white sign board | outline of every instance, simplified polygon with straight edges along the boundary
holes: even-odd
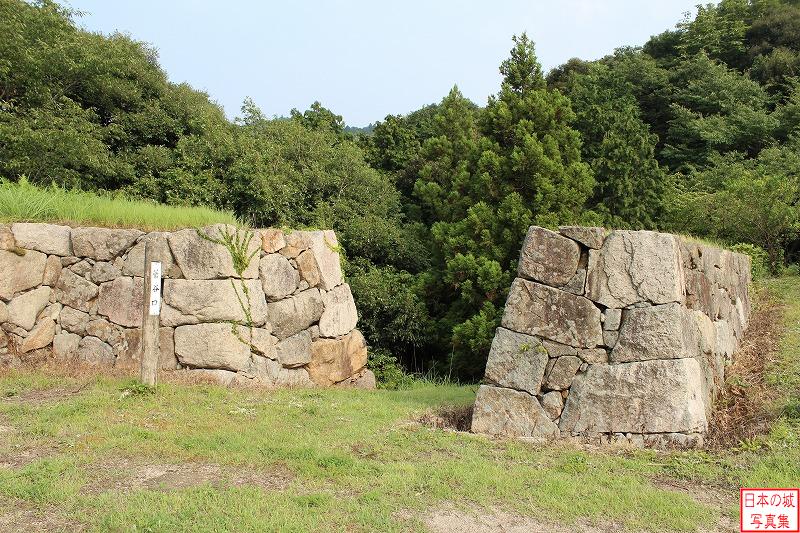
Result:
[[[161,294],[161,262],[150,262],[150,286],[151,288],[149,298],[149,316],[157,316],[160,314]]]

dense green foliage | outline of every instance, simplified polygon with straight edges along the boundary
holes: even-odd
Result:
[[[244,101],[239,119],[231,122],[205,93],[169,82],[152,47],[120,34],[107,36],[80,31],[73,20],[74,13],[51,1],[0,0],[0,175],[16,183],[23,177],[38,186],[59,186],[181,206],[203,206],[226,211],[251,224],[336,228],[347,256],[347,271],[361,315],[360,323],[376,354],[375,367],[391,369],[393,356],[407,369],[472,380],[480,377],[491,338],[500,316],[525,230],[532,223],[548,226],[575,223],[675,231],[740,244],[743,251],[765,250],[767,266],[774,272],[796,259],[800,244],[800,4],[790,0],[726,0],[706,6],[640,47],[624,47],[597,61],[572,60],[544,75],[528,35],[514,36],[509,56],[500,66],[502,84],[482,107],[467,100],[456,87],[441,101],[405,115],[392,115],[366,128],[353,128],[319,102],[278,119],[267,119],[250,100]]]

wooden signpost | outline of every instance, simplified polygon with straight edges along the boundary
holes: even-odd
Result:
[[[157,380],[159,364],[159,330],[161,299],[161,262],[154,260],[155,244],[149,239],[145,245],[144,295],[143,305],[141,349],[141,379],[144,385],[155,387]]]

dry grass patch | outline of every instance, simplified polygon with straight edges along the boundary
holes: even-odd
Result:
[[[770,424],[781,414],[774,407],[779,394],[775,387],[767,382],[768,369],[777,363],[784,324],[784,315],[786,306],[769,293],[765,288],[756,291],[754,299],[757,303],[741,345],[735,354],[733,364],[726,369],[726,381],[715,401],[715,411],[710,421],[706,447],[714,449],[730,448],[769,432]]]

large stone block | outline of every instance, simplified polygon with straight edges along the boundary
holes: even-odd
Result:
[[[703,432],[707,429],[706,408],[703,396],[703,372],[697,359],[676,359],[644,361],[612,365],[591,365],[586,372],[578,375],[574,380],[562,414],[559,426],[562,432],[569,434],[594,433],[653,433],[676,432],[688,433]]]
[[[661,305],[627,310],[620,328],[618,340],[610,355],[611,362],[627,362],[660,359],[674,359],[701,356],[701,337],[694,311],[689,310],[676,303]]]
[[[297,289],[300,279],[298,272],[285,257],[279,254],[268,254],[260,259],[259,266],[259,272],[263,289],[267,300],[272,301],[280,300],[290,295]]]
[[[0,250],[0,299],[9,300],[16,293],[36,287],[42,284],[47,258],[45,254],[37,251],[27,250],[21,255],[10,251]]]
[[[115,356],[112,347],[97,337],[89,336],[81,338],[76,353],[78,361],[88,364],[104,366],[113,366],[115,361]]]
[[[576,274],[580,257],[580,248],[576,242],[547,229],[531,225],[523,243],[518,266],[518,276],[553,286],[559,287],[568,283]]]
[[[183,315],[195,318],[201,322],[226,321],[246,322],[246,317],[242,304],[247,300],[239,280],[204,280],[182,279],[169,279],[164,281],[164,303]],[[251,316],[254,324],[260,325],[265,323],[267,311],[267,305],[259,280],[243,280],[249,294]]]
[[[547,351],[536,337],[511,331],[501,327],[497,329],[491,346],[486,367],[485,380],[492,384],[524,391],[534,395],[538,394],[547,363],[549,359]]]
[[[44,317],[31,331],[27,337],[23,341],[19,349],[20,353],[25,353],[46,347],[53,341],[56,329],[56,325],[53,319],[49,317]]]
[[[229,225],[218,224],[199,229],[188,229],[168,234],[168,240],[175,260],[186,279],[201,280],[233,277],[237,275],[229,249],[225,246],[214,241],[221,241],[225,234],[235,235],[245,243],[250,235],[247,250],[247,256],[254,254],[241,276],[247,279],[257,278],[258,274],[259,263],[258,252],[261,248],[261,241],[255,233],[249,234]]]
[[[540,284],[518,278],[513,281],[506,304],[501,326],[513,331],[534,335],[550,340],[576,347],[589,348],[602,344],[601,312],[592,302],[585,298]]]
[[[60,314],[59,323],[63,329],[74,334],[83,335],[86,333],[86,329],[92,318],[89,314],[78,310],[68,306],[64,306]]]
[[[11,226],[17,246],[26,249],[59,256],[72,256],[71,233],[69,226],[63,226],[50,224],[30,223],[16,223]]]
[[[552,390],[564,390],[570,387],[577,372],[583,361],[579,357],[569,355],[553,359],[547,370],[547,374],[542,384],[545,389]]]
[[[684,281],[679,242],[674,235],[645,231],[620,231],[613,231],[605,240],[601,250],[591,250],[589,256],[587,287],[586,297],[607,307],[620,308],[643,302],[658,304],[683,301]]]
[[[126,254],[122,268],[122,273],[127,276],[144,277],[145,273],[145,268],[144,259],[146,246],[148,242],[152,243],[152,260],[161,262],[162,270],[162,276],[166,278],[183,278],[181,270],[175,262],[169,244],[168,239],[169,233],[163,232],[153,232],[142,236],[134,246]]]
[[[127,327],[137,327],[141,326],[143,304],[144,282],[143,278],[120,277],[111,282],[101,284],[98,301],[98,313],[107,317],[112,322]]]
[[[286,246],[286,242],[283,231],[277,228],[267,228],[260,231],[262,245],[262,249],[265,253],[270,254],[277,252]]]
[[[479,388],[476,398],[473,414],[471,430],[476,433],[481,433],[499,436],[524,437],[540,440],[546,440],[558,436],[559,430],[534,396],[527,393],[505,388],[483,385]]]
[[[126,329],[123,333],[121,342],[118,347],[118,354],[115,366],[122,368],[135,369],[139,369],[141,362],[141,329]],[[159,328],[159,368],[165,370],[173,370],[179,367],[175,354],[174,337],[174,329],[166,326]]]
[[[277,343],[275,348],[278,360],[282,366],[291,368],[306,365],[311,361],[311,350],[312,338],[309,330],[304,330]]]
[[[76,356],[79,346],[81,340],[81,336],[76,334],[62,331],[62,332],[55,335],[53,339],[53,357],[62,360],[71,360]]]
[[[294,231],[285,235],[287,248],[299,251],[290,257],[297,257],[304,250],[310,251],[311,255],[305,258],[302,268],[298,257],[298,265],[304,279],[319,280],[310,286],[317,286],[324,290],[329,290],[343,283],[343,277],[338,250],[339,246],[337,238],[334,232],[330,230],[324,231]]]
[[[559,233],[592,249],[597,249],[601,248],[605,239],[607,232],[604,228],[600,227],[566,226],[559,226]]]
[[[323,295],[323,299],[324,309],[319,321],[319,325],[320,335],[324,337],[336,337],[344,335],[354,329],[357,323],[358,317],[355,303],[348,283],[336,287]]]
[[[73,254],[78,257],[83,257],[101,261],[107,261],[112,260],[121,255],[130,248],[143,233],[139,230],[131,229],[85,228],[72,228],[71,233]]]
[[[19,295],[13,299],[7,307],[8,313],[8,321],[30,331],[34,327],[37,317],[48,304],[50,299],[51,291],[50,287],[40,287],[31,291]]]
[[[284,339],[306,329],[319,320],[324,310],[323,297],[318,289],[314,288],[300,292],[289,298],[267,304],[267,320],[272,325],[274,334],[280,339]]]
[[[56,300],[64,305],[86,312],[91,312],[94,304],[99,293],[99,288],[94,284],[90,282],[68,269],[63,269],[56,285]]]
[[[7,306],[4,302],[0,301],[0,324],[1,324],[7,321],[9,317]]]
[[[187,325],[176,328],[174,333],[175,355],[181,364],[196,368],[224,369],[234,371],[247,370],[251,356],[250,347],[233,333],[231,323],[210,323],[208,324]]]
[[[311,346],[311,360],[307,367],[308,372],[314,383],[324,386],[329,386],[349,378],[354,374],[360,371],[367,363],[367,347],[363,335],[356,329],[347,335],[338,339],[327,339],[321,338],[313,342]]]

